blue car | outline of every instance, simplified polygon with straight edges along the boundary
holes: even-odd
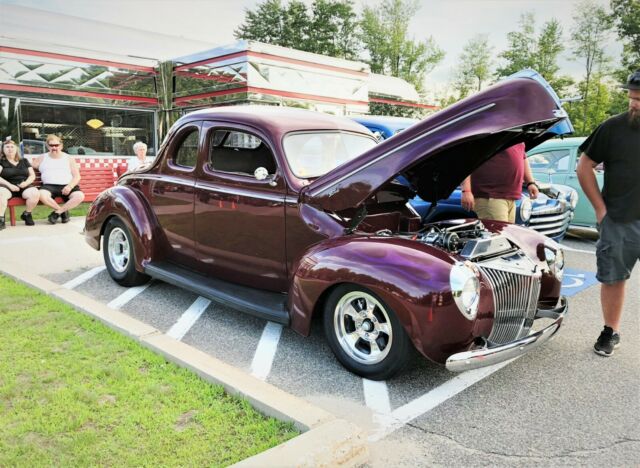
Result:
[[[523,195],[516,203],[516,224],[527,226],[557,241],[561,240],[565,235],[573,216],[573,212],[578,200],[578,195],[575,190],[567,186],[544,184],[539,184],[541,190],[536,200],[531,200],[527,190],[523,187]],[[433,211],[429,213],[431,204],[416,196],[410,203],[423,219],[428,215],[428,221],[435,221],[443,219],[477,217],[476,212],[464,210],[461,205],[461,189],[456,189],[448,199],[439,201]],[[390,138],[419,121],[414,119],[385,116],[352,116],[351,118],[369,129],[380,140]],[[561,121],[549,131],[559,135],[569,131],[573,131],[570,122]],[[408,181],[399,178],[400,182],[409,185]]]

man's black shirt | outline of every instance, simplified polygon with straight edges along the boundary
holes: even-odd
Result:
[[[640,220],[640,130],[632,128],[629,122],[629,111],[610,118],[601,124],[582,144],[579,149],[596,163],[604,163],[604,183],[602,193],[607,210],[607,215],[616,222],[628,222]]]

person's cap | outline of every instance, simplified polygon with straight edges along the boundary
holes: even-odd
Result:
[[[636,71],[630,74],[625,85],[622,86],[623,89],[634,90],[640,90],[640,70],[636,70]]]

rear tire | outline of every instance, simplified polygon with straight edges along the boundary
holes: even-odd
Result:
[[[334,354],[343,366],[353,373],[372,380],[385,380],[395,375],[405,367],[412,356],[413,345],[402,325],[392,310],[375,294],[365,288],[355,285],[340,285],[331,292],[326,302],[323,316],[325,335]]]
[[[123,286],[129,287],[142,285],[149,281],[150,277],[148,275],[138,272],[135,268],[135,255],[133,247],[132,237],[128,229],[120,219],[114,217],[109,220],[104,233],[103,240],[103,255],[106,267],[109,274],[114,281]]]

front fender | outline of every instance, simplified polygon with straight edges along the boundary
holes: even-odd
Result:
[[[402,238],[363,237],[350,236],[325,241],[312,247],[298,263],[289,295],[289,306],[292,328],[303,335],[309,334],[312,315],[320,308],[327,293],[336,285],[346,283],[360,285],[374,292],[393,310],[419,352],[432,360],[443,362],[453,349],[464,348],[474,339],[474,322],[465,319],[457,308],[450,293],[449,276],[454,260],[445,253],[433,247]]]
[[[143,272],[144,266],[153,259],[158,257],[161,250],[161,246],[166,240],[155,215],[141,192],[128,186],[116,186],[103,191],[93,202],[86,217],[84,233],[87,243],[96,250],[100,250],[100,240],[109,219],[115,216],[119,218],[127,227],[132,236],[136,270]]]

